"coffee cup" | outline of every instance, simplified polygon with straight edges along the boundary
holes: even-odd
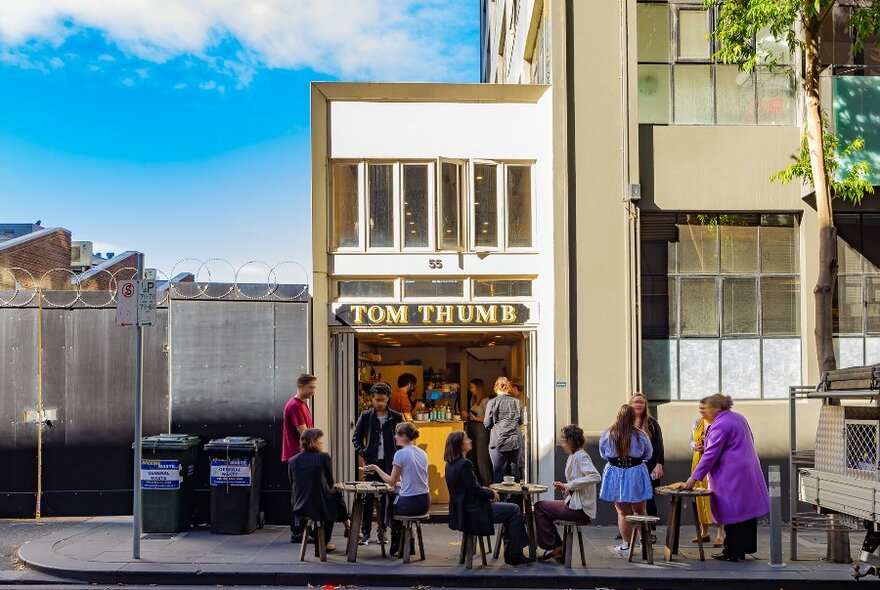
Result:
[[[515,483],[515,479],[514,476],[503,476],[503,483],[506,485],[511,485]]]

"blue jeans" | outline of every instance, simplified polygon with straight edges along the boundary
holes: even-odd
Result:
[[[493,523],[503,524],[502,534],[505,539],[505,561],[510,561],[511,557],[519,559],[523,557],[523,549],[529,545],[529,541],[520,508],[516,504],[501,502],[493,502],[491,506]]]
[[[493,467],[493,479],[494,483],[501,483],[504,476],[512,475],[518,483],[521,478],[521,473],[519,463],[521,449],[517,449],[509,451],[500,451],[490,448],[490,455]]]

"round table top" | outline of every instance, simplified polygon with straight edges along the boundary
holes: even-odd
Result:
[[[498,483],[490,484],[490,489],[506,494],[519,495],[525,494],[530,495],[542,494],[548,491],[548,487],[537,484],[524,484],[516,483],[510,484]]]
[[[704,488],[695,488],[691,490],[669,488],[669,486],[660,486],[655,489],[655,492],[660,495],[681,496],[694,497],[709,496],[713,493],[711,490]]]
[[[383,494],[391,492],[392,488],[386,484],[381,482],[342,482],[336,484],[334,487],[344,492],[350,493],[371,494]]]

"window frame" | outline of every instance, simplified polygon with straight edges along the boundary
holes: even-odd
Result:
[[[468,220],[469,224],[468,239],[469,251],[478,253],[485,252],[499,252],[503,250],[506,243],[506,219],[507,215],[505,199],[506,192],[504,184],[504,163],[495,160],[475,158],[469,161],[469,175],[471,184],[469,188],[469,196],[467,200]],[[477,246],[476,239],[477,226],[475,205],[476,199],[476,173],[474,168],[479,165],[489,165],[494,167],[496,179],[495,191],[496,215],[496,246]]]
[[[350,277],[334,278],[331,283],[331,300],[338,302],[358,302],[362,301],[389,302],[398,302],[401,298],[401,287],[399,278],[371,277]],[[393,284],[393,292],[391,297],[370,297],[366,296],[348,297],[339,295],[339,283],[346,282],[354,282],[357,281],[366,281],[389,282]]]
[[[475,301],[496,302],[500,300],[509,301],[531,301],[535,300],[535,284],[536,276],[522,276],[512,277],[494,276],[483,277],[469,277],[471,298]],[[532,293],[530,296],[511,296],[497,297],[476,295],[476,283],[483,281],[522,281],[531,283]]]
[[[536,229],[538,224],[536,202],[537,204],[536,189],[537,184],[536,173],[536,160],[504,160],[503,165],[502,192],[501,203],[503,214],[503,233],[504,237],[503,248],[505,252],[520,253],[530,253],[538,250]],[[531,220],[530,227],[530,246],[511,246],[509,240],[510,211],[508,205],[509,200],[508,189],[509,166],[529,167],[530,171],[530,196],[529,203]]]
[[[331,172],[327,175],[328,189],[327,193],[329,197],[327,201],[328,233],[327,248],[329,253],[352,253],[363,252],[367,249],[365,221],[366,216],[365,187],[365,168],[363,160],[347,158],[348,159],[330,159],[328,168]],[[335,247],[337,236],[335,208],[334,167],[338,164],[345,165],[356,164],[358,179],[358,246]]]
[[[404,302],[431,302],[450,303],[454,302],[459,303],[466,302],[471,300],[471,292],[469,287],[470,281],[466,276],[407,276],[400,279],[400,300]],[[462,296],[448,296],[444,297],[431,295],[427,296],[407,296],[405,285],[406,281],[457,281],[462,283]]]
[[[470,201],[469,190],[469,164],[467,159],[444,157],[438,157],[437,162],[435,212],[436,252],[467,252],[469,247],[468,240],[469,231],[468,214],[468,205]],[[459,245],[451,249],[443,243],[442,234],[444,230],[442,219],[442,208],[443,200],[442,181],[443,175],[442,168],[443,164],[451,164],[460,166],[458,215],[459,219]]]
[[[400,207],[402,202],[401,189],[400,166],[398,161],[386,159],[366,159],[363,164],[364,170],[364,221],[365,240],[364,245],[366,251],[377,253],[399,252],[401,248],[401,238],[400,225],[401,211]],[[391,166],[392,176],[392,193],[391,197],[392,217],[392,246],[371,246],[369,222],[370,217],[369,178],[368,170],[371,165],[376,166],[382,166],[387,165]]]
[[[422,160],[414,159],[412,160],[402,160],[398,161],[400,183],[399,194],[399,217],[398,224],[400,233],[399,252],[417,252],[428,253],[437,251],[437,233],[434,221],[436,217],[439,202],[437,198],[436,160]],[[427,166],[427,203],[428,207],[427,218],[428,245],[423,247],[406,246],[405,234],[406,228],[405,209],[404,205],[405,193],[405,180],[404,167],[409,166],[418,166],[421,165]]]

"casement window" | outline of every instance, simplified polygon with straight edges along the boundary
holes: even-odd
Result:
[[[330,250],[342,252],[443,252],[530,250],[534,243],[534,212],[533,163],[455,160],[441,158],[434,162],[403,161],[399,162],[370,161],[352,162],[341,161],[331,162]]]
[[[719,390],[738,398],[782,398],[788,395],[788,385],[800,381],[801,360],[800,289],[797,216],[793,214],[644,214],[641,221],[641,315],[644,388],[656,399],[697,399]]]
[[[714,29],[715,13],[704,9],[701,3],[689,4],[645,1],[637,4],[637,33],[639,124],[711,125],[796,125],[796,88],[793,74],[787,69],[792,60],[787,45],[764,31],[753,40],[761,56],[760,64],[754,73],[742,73],[737,66],[714,63],[713,56],[717,48],[710,39]]]
[[[880,363],[880,238],[880,214],[837,214],[834,219],[838,232],[838,261],[839,267],[832,312],[836,354],[839,368],[869,364]]]

